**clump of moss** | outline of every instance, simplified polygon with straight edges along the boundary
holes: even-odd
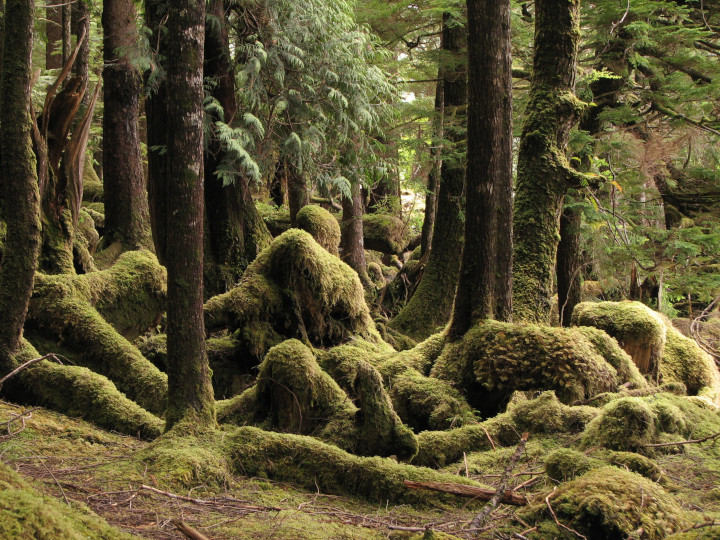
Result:
[[[331,254],[338,256],[341,237],[341,233],[340,226],[336,218],[328,211],[319,206],[313,205],[306,205],[299,210],[296,217],[297,227],[306,231],[311,234],[316,241]]]
[[[632,388],[649,388],[647,380],[642,375],[630,356],[621,348],[616,340],[604,331],[593,327],[582,326],[577,328],[577,331],[583,334],[592,344],[595,350],[612,366],[617,370],[618,383],[629,383]]]
[[[395,216],[387,214],[375,213],[363,215],[364,244],[367,249],[378,251],[388,254],[401,254],[407,247],[410,241],[410,229],[402,220]]]
[[[266,323],[279,334],[287,338],[300,338],[318,346],[330,346],[339,344],[355,336],[378,343],[382,340],[371,318],[364,296],[364,290],[356,273],[347,265],[327,252],[305,231],[291,229],[275,239],[246,270],[239,285],[227,293],[211,298],[205,305],[205,322],[208,329],[228,328],[231,333],[253,321]]]
[[[417,345],[416,341],[382,322],[376,322],[376,326],[383,339],[395,349],[400,351],[412,349]]]
[[[597,409],[587,406],[569,406],[562,403],[553,391],[546,391],[533,399],[529,399],[521,392],[516,392],[508,405],[507,410],[511,415],[519,431],[528,431],[532,433],[558,433],[565,432],[576,433],[582,431],[591,420],[598,416]]]
[[[15,538],[31,538],[39,540],[54,540],[60,538],[70,540],[80,540],[90,538],[106,540],[128,540],[135,537],[111,526],[84,506],[74,503],[68,506],[53,498],[42,495],[4,464],[0,462],[0,537],[8,539]]]
[[[462,339],[453,343],[448,343],[433,367],[432,375],[450,381],[469,395],[471,405],[480,407],[485,398],[481,389],[508,397],[514,390],[554,390],[561,401],[568,402],[585,399],[605,391],[614,390],[617,386],[616,370],[598,354],[585,336],[578,332],[567,329],[528,324],[515,324],[492,321],[486,321],[469,330]]]
[[[662,470],[656,462],[646,456],[632,452],[601,451],[595,454],[596,457],[611,465],[617,466],[638,474],[654,482],[659,482],[664,479],[664,474]]]
[[[616,339],[624,350],[630,355],[641,373],[649,375],[652,380],[658,381],[659,375],[659,366],[666,340],[666,327],[661,317],[655,312],[640,302],[622,301],[624,302],[584,302],[577,305],[573,312],[572,323],[581,326],[591,326],[603,330]]]
[[[592,470],[570,482],[563,484],[547,498],[558,520],[591,540],[632,537],[641,529],[643,538],[660,539],[684,528],[690,521],[676,498],[651,481],[637,474],[612,467],[601,467]],[[565,538],[570,536],[567,530],[561,529],[550,516],[545,500],[542,496],[537,502],[520,512],[521,517],[528,522],[539,522],[536,537],[547,538]]]
[[[386,281],[381,265],[371,262],[367,264],[367,270],[368,276],[376,288],[379,289],[383,288],[386,284]]]
[[[601,460],[595,459],[575,450],[565,448],[561,448],[550,453],[545,460],[545,471],[550,478],[559,482],[566,482],[584,474],[592,469],[604,465]]]
[[[83,178],[83,201],[90,202],[102,202],[104,195],[103,183],[98,176],[93,166],[93,160],[91,155],[87,153],[85,164]]]
[[[76,270],[81,273],[88,273],[96,270],[95,264],[92,257],[97,247],[100,237],[95,225],[94,220],[91,216],[85,209],[81,209],[79,213],[77,222],[75,226],[75,234],[73,240],[73,245],[74,263]]]
[[[644,446],[651,443],[656,434],[656,427],[657,417],[648,404],[640,398],[627,397],[614,400],[604,407],[601,415],[592,422],[584,432],[582,443],[584,447],[598,446],[616,450],[633,451],[642,450]]]
[[[666,320],[667,332],[667,338],[660,364],[660,377],[663,382],[681,382],[686,386],[688,394],[701,396],[713,403],[720,404],[720,374],[716,365],[712,358],[699,347],[695,341],[684,336],[672,327],[670,322]]]

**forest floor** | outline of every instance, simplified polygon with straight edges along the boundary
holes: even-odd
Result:
[[[456,504],[441,502],[420,508],[407,505],[376,505],[353,497],[309,492],[291,485],[260,478],[232,477],[222,491],[200,484],[189,490],[174,492],[163,478],[156,478],[136,456],[149,444],[137,439],[100,430],[79,419],[74,419],[40,408],[27,408],[0,401],[0,422],[6,433],[0,437],[0,460],[17,472],[43,495],[86,512],[88,508],[122,531],[142,538],[165,539],[187,538],[175,524],[181,521],[213,540],[237,538],[339,539],[384,538],[421,538],[427,529],[453,536],[426,534],[425,538],[522,538],[534,528],[515,515],[515,507],[499,505],[479,532],[470,533],[467,527],[484,503],[458,498]],[[696,532],[715,530],[720,518],[720,444],[687,445],[683,452],[665,455],[659,461],[667,481],[666,488],[675,493],[685,509],[696,515]],[[543,497],[552,492],[554,483],[544,474],[543,457],[552,450],[571,444],[573,438],[555,435],[531,439],[525,452],[515,465],[510,487],[532,499]],[[471,454],[462,463],[449,466],[445,471],[469,476],[491,487],[497,483],[515,448],[499,449]]]

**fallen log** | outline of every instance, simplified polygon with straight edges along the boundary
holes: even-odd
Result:
[[[496,490],[477,487],[468,485],[437,482],[418,482],[406,480],[404,482],[406,487],[413,489],[425,489],[458,495],[459,496],[470,497],[482,500],[490,500],[496,495]],[[507,490],[500,501],[501,503],[517,506],[523,506],[528,504],[527,498],[511,491]]]

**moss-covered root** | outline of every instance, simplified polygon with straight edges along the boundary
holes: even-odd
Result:
[[[364,296],[364,290],[356,273],[338,258],[331,255],[316,242],[308,232],[292,228],[274,240],[247,269],[239,285],[227,293],[211,298],[205,305],[206,328],[210,330],[225,327],[233,331],[243,327],[251,321],[268,323],[275,331],[284,336],[306,338],[315,345],[332,346],[347,340],[352,336],[361,337],[375,343],[383,343],[370,315]]]
[[[341,237],[341,233],[340,226],[337,220],[331,213],[319,206],[313,205],[306,205],[299,210],[296,217],[297,227],[310,233],[317,242],[331,254],[338,256]]]
[[[554,390],[560,400],[567,403],[588,398],[602,392],[616,389],[618,381],[615,368],[596,352],[592,345],[584,335],[575,330],[528,324],[515,324],[492,321],[486,321],[468,331],[461,340],[447,344],[434,366],[431,375],[451,382],[467,394],[471,405],[480,408],[491,393],[498,399],[508,396],[515,390]]]
[[[156,264],[152,255],[136,252],[125,254],[122,259],[128,263],[128,267],[79,276],[60,275],[56,276],[37,275],[33,297],[30,304],[26,325],[39,333],[63,343],[63,345],[77,351],[77,358],[85,365],[111,379],[123,393],[148,410],[159,414],[165,410],[167,395],[167,377],[141,355],[139,351],[113,328],[101,315],[98,310],[105,312],[109,319],[126,328],[130,327],[133,314],[142,320],[158,310],[142,303],[151,304],[157,300],[144,292],[143,280],[137,278],[146,277],[145,269],[154,277],[149,280],[160,287],[163,276],[154,272]],[[113,300],[124,307],[127,311],[112,307]]]
[[[666,339],[666,326],[660,315],[640,302],[622,301],[624,302],[584,302],[577,305],[573,311],[572,324],[582,326],[591,326],[603,330],[616,339],[624,350],[629,354],[642,374],[649,375],[652,380],[657,382],[659,378],[659,367]]]
[[[86,368],[74,366],[65,366],[43,361],[22,372],[17,375],[17,389],[22,392],[22,399],[45,406],[59,412],[73,416],[80,416],[102,428],[148,439],[153,439],[162,433],[164,423],[158,418],[125,397],[106,377],[97,374]],[[18,356],[18,361],[23,362],[40,356],[29,343],[25,342]]]
[[[638,530],[643,530],[642,537],[650,540],[663,538],[686,527],[689,523],[687,515],[676,498],[657,484],[637,474],[614,467],[607,466],[591,470],[573,481],[565,483],[547,498],[559,522],[570,527],[590,540],[634,537]],[[577,538],[574,534],[558,526],[549,512],[545,496],[541,496],[534,504],[519,513],[526,522],[538,524],[538,530],[532,534],[531,538]]]
[[[667,331],[667,338],[660,364],[660,378],[664,383],[673,382],[682,382],[686,387],[689,395],[696,395],[716,405],[720,405],[720,374],[716,365],[712,358],[699,347],[695,341],[684,336],[672,326],[669,320],[665,320]]]
[[[110,526],[101,518],[91,512],[87,507],[74,503],[69,506],[51,497],[45,496],[33,488],[5,464],[0,463],[0,538],[17,539],[31,538],[41,540],[53,540],[61,538],[65,540],[80,540],[90,538],[101,540],[130,540],[136,537]]]
[[[517,444],[519,437],[518,433],[525,431],[532,433],[581,433],[588,423],[598,415],[598,410],[592,407],[580,406],[573,407],[562,404],[552,392],[546,392],[534,399],[528,400],[520,393],[516,393],[506,412],[479,424],[471,424],[447,431],[428,431],[418,434],[419,452],[411,463],[424,466],[442,467],[461,459],[464,452],[483,450],[490,450],[494,444],[504,446]]]

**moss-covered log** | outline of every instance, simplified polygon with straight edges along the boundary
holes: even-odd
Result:
[[[28,328],[57,341],[77,351],[77,358],[85,365],[109,378],[132,399],[152,412],[163,412],[167,393],[167,377],[143,357],[139,351],[118,332],[123,331],[131,335],[143,330],[158,320],[164,306],[165,290],[165,273],[150,252],[126,252],[111,269],[80,276],[61,275],[53,276],[38,274],[26,324]]]

